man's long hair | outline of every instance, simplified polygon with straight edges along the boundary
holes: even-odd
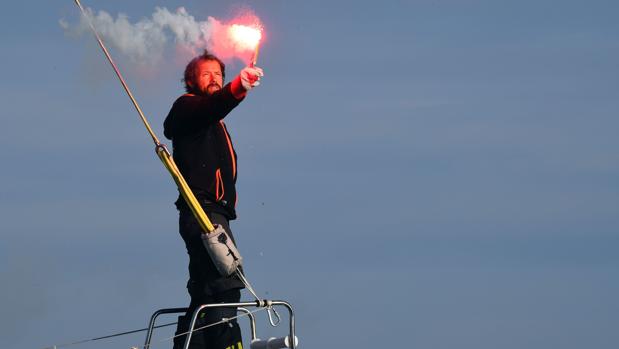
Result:
[[[211,54],[205,49],[202,55],[197,56],[190,61],[186,67],[184,73],[184,77],[181,82],[184,82],[186,93],[194,93],[196,88],[193,88],[189,85],[197,86],[197,76],[196,69],[199,62],[204,61],[216,61],[220,65],[222,76],[223,81],[225,81],[225,64],[219,58],[212,54]]]

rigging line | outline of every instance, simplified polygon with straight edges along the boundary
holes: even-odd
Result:
[[[243,273],[238,267],[237,268],[235,271],[237,275],[250,293],[255,297],[257,301],[260,301],[260,299],[255,291],[249,282],[245,277]]]
[[[88,342],[111,338],[141,332],[148,330],[148,328],[144,328],[142,329],[134,330],[123,332],[93,338],[55,345],[49,346],[42,349],[54,349],[72,346]],[[177,324],[177,322],[172,322],[166,324],[154,326],[153,329],[165,327]]]
[[[157,137],[148,122],[140,107],[129,88],[115,63],[104,44],[92,22],[79,0],[74,0],[81,12],[84,17],[87,21],[98,43],[112,67],[129,97],[140,117],[143,123],[151,137],[156,146],[160,144],[160,143]]]
[[[125,335],[146,331],[150,328],[144,328],[140,329],[122,332],[98,337],[60,344],[49,346],[42,349],[54,349],[68,347],[95,341],[117,337]],[[188,331],[168,338],[165,338],[157,343],[171,340],[179,336],[185,335],[191,333],[189,332],[194,332],[213,326],[246,316],[250,315],[246,313],[244,313],[234,317],[228,318],[215,323],[210,324],[197,328],[192,331]],[[179,322],[171,322],[161,325],[153,326],[153,329],[156,329],[171,326],[176,324]],[[249,313],[253,314],[266,309],[264,308],[259,308]]]
[[[147,346],[135,346],[130,349],[136,349],[141,347],[143,349],[149,349],[155,345],[175,339],[175,338],[199,331],[210,327],[229,322],[230,321],[262,311],[266,309],[265,307],[261,307],[248,313],[243,313],[230,318],[226,318],[214,323],[208,324],[201,327],[195,328],[193,330],[184,332],[185,333],[176,334],[173,336],[162,339],[156,342],[152,343]]]
[[[100,47],[114,70],[122,85],[138,113],[144,125],[156,146],[156,153],[177,184],[179,190],[187,202],[202,228],[207,232],[211,232],[215,229],[210,221],[199,205],[194,195],[175,164],[171,155],[164,144],[160,143],[157,137],[150,126],[139,105],[130,90],[118,68],[114,62],[109,52],[103,42],[86,11],[79,0],[74,0],[90,27]]]

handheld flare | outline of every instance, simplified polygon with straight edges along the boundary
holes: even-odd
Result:
[[[250,66],[254,66],[257,62],[258,57],[259,53],[260,41],[262,37],[262,28],[259,26],[249,26],[237,24],[233,24],[230,28],[230,33],[231,39],[235,42],[237,46],[243,49],[250,50],[254,50],[253,55],[250,62]]]
[[[256,45],[253,56],[251,61],[250,66],[253,67],[256,65],[259,53],[260,44],[259,41]]]

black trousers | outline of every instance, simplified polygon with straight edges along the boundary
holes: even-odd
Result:
[[[183,316],[179,317],[176,334],[178,335],[187,331],[191,321],[191,317],[196,308],[203,304],[224,303],[234,303],[240,301],[240,290],[245,285],[234,275],[225,278],[220,275],[205,249],[201,238],[202,229],[189,209],[179,208],[179,231],[185,243],[189,257],[189,271],[190,277],[187,286],[191,300],[188,312]],[[189,349],[242,349],[241,331],[235,319],[230,322],[210,327],[193,333]],[[236,316],[236,308],[211,308],[204,311],[199,317],[195,327],[197,328],[220,321],[224,318],[231,318]],[[234,240],[227,218],[221,214],[210,212],[205,212],[213,224],[219,224],[226,230],[230,237]],[[182,349],[186,336],[175,337],[174,344],[174,349]]]
[[[216,325],[197,331],[193,332],[189,348],[192,349],[242,349],[242,338],[240,328],[236,320],[231,320],[230,322]],[[240,289],[235,289],[226,292],[220,293],[215,296],[204,298],[202,303],[198,304],[191,304],[188,312],[183,316],[179,316],[176,335],[187,332],[189,327],[192,314],[199,304],[230,303],[239,302],[240,298]],[[219,321],[223,318],[231,318],[237,315],[236,308],[227,308],[219,307],[207,309],[199,315],[196,323],[195,328],[199,328]],[[186,339],[186,335],[175,337],[173,349],[182,349]]]

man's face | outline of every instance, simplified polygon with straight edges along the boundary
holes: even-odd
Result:
[[[198,84],[194,88],[202,94],[206,94],[210,95],[217,91],[221,89],[223,85],[223,78],[221,68],[218,62],[213,60],[207,60],[205,61],[201,61],[197,64],[196,71],[196,84]]]

